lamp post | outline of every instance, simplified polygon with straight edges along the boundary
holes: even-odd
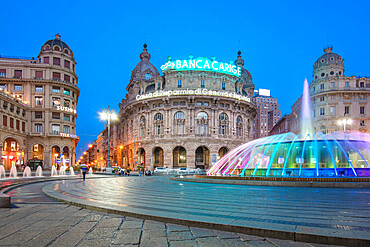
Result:
[[[111,121],[117,120],[118,119],[117,115],[113,109],[112,111],[108,105],[108,109],[103,111],[104,112],[99,113],[101,121],[102,120],[107,120],[108,130],[108,154],[107,163],[107,167],[106,171],[110,173],[111,172],[111,168],[110,151],[110,125]]]

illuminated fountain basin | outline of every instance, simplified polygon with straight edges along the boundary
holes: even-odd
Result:
[[[370,139],[368,134],[360,133],[341,133],[337,132],[329,134],[317,133],[311,136],[308,133],[305,137],[289,133],[262,138],[242,145],[228,153],[217,162],[207,173],[207,175],[214,176],[231,176],[254,177],[370,177],[370,168],[369,164],[370,152]]]

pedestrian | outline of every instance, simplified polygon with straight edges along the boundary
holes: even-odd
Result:
[[[85,181],[86,174],[87,170],[87,165],[85,164],[81,164],[80,167],[83,177],[83,181]]]

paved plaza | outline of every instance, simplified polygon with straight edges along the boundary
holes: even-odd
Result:
[[[363,189],[292,188],[284,187],[261,187],[230,185],[200,184],[172,181],[166,175],[153,177],[112,177],[89,179],[84,183],[80,179],[40,183],[23,186],[9,192],[15,207],[10,209],[0,209],[0,245],[11,246],[189,246],[322,246],[318,244],[306,243],[276,239],[281,238],[289,239],[289,232],[298,237],[300,232],[310,232],[319,235],[340,236],[350,238],[369,239],[369,190]],[[78,206],[62,204],[43,195],[40,190],[56,198],[73,203]],[[246,229],[251,232],[255,229],[265,229],[266,234],[261,237],[246,233]],[[222,230],[227,226],[235,226],[229,228],[232,232]],[[101,212],[85,209],[85,207],[103,211]],[[271,237],[271,232],[275,232],[277,238]],[[258,236],[265,231],[255,231]]]

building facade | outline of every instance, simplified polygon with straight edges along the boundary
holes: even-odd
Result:
[[[370,108],[369,104],[370,98],[370,78],[358,76],[344,76],[344,59],[339,55],[332,52],[332,46],[324,49],[325,53],[313,64],[313,80],[310,86],[312,112],[313,116],[313,128],[315,132],[319,131],[325,133],[343,130],[343,126],[338,125],[338,120],[346,118],[351,119],[352,123],[346,126],[346,130],[352,130],[369,133],[370,127]]]
[[[345,76],[344,59],[339,55],[332,52],[332,47],[324,48],[324,54],[317,59],[313,66],[313,79],[310,85],[310,102],[312,110],[312,127],[314,132],[319,132],[328,133],[345,130],[348,131],[357,131],[365,133],[369,133],[370,123],[370,109],[369,105],[370,99],[370,78],[359,76]],[[289,131],[298,134],[301,130],[301,104],[302,96],[292,106],[292,112],[288,115],[286,120],[288,124]],[[351,120],[351,124],[346,124],[345,128],[339,121],[344,119]]]
[[[77,86],[76,64],[72,50],[61,39],[58,33],[54,39],[46,42],[41,47],[38,59],[18,57],[0,56],[0,96],[1,100],[0,111],[2,121],[0,135],[2,156],[1,163],[6,169],[10,169],[11,165],[22,166],[27,165],[40,165],[49,170],[52,165],[75,164],[75,152],[78,139],[76,132],[76,108],[80,90]]]
[[[152,170],[156,167],[178,168],[182,167],[206,169],[213,164],[222,156],[235,147],[252,139],[253,134],[252,123],[256,113],[256,108],[251,99],[254,89],[251,74],[244,67],[244,62],[239,51],[237,60],[230,64],[216,61],[214,57],[210,59],[202,57],[198,58],[191,56],[187,59],[174,61],[169,57],[167,63],[161,67],[164,75],[160,76],[156,67],[149,62],[151,55],[148,53],[146,43],[140,57],[140,61],[132,72],[131,80],[127,86],[128,93],[119,105],[119,120],[111,125],[111,148],[112,164],[132,169],[138,169],[138,166]],[[102,153],[106,150],[102,144]],[[106,160],[105,156],[101,159]]]
[[[255,90],[255,94],[252,100],[256,104],[257,108],[257,115],[253,123],[254,129],[253,138],[256,139],[268,136],[270,131],[280,118],[281,114],[278,103],[276,98],[271,97],[270,90],[266,89],[258,89],[260,90]]]

